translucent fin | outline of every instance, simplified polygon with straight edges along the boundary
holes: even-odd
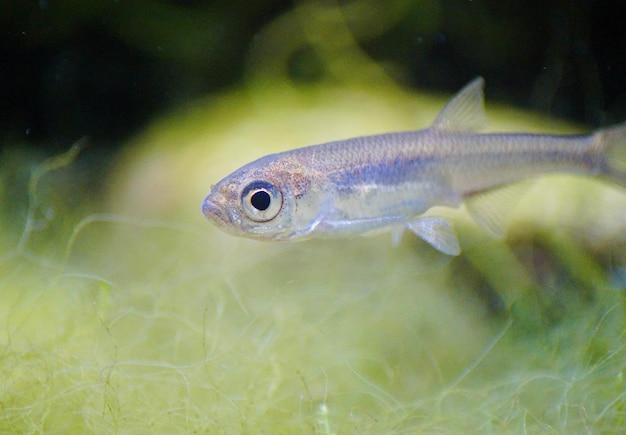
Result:
[[[404,232],[404,227],[402,226],[396,226],[392,228],[391,234],[392,240],[392,244],[394,247],[398,246],[401,240],[402,236]]]
[[[466,208],[472,219],[494,237],[501,239],[505,236],[507,221],[514,206],[532,185],[533,181],[528,180],[527,180],[478,193],[466,198],[465,203]]]
[[[603,141],[603,145],[606,155],[605,174],[615,182],[626,187],[626,123],[618,125],[601,131]]]
[[[483,91],[484,81],[482,77],[477,77],[458,92],[446,105],[437,117],[431,127],[436,130],[452,132],[472,132],[484,129],[488,124],[488,120],[484,112],[484,98]]]
[[[407,227],[418,236],[438,250],[448,255],[459,255],[461,251],[458,240],[451,222],[445,218],[436,216],[423,216],[406,224]]]

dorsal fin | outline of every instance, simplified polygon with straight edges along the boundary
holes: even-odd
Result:
[[[436,130],[454,132],[470,132],[482,130],[487,126],[488,120],[484,112],[484,96],[483,92],[484,80],[482,77],[477,77],[460,90],[446,105],[436,118],[431,127]]]

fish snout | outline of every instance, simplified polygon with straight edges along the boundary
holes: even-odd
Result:
[[[213,198],[214,194],[209,194],[203,202],[202,207],[202,212],[206,218],[222,226],[230,223],[230,219],[223,205],[218,201]]]

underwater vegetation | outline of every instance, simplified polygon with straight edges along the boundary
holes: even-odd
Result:
[[[451,95],[465,82],[481,74],[487,79],[489,132],[582,133],[624,121],[622,24],[610,8],[552,1],[533,7],[517,2],[448,2],[408,0],[196,2],[192,1],[11,2],[6,1],[1,49],[7,70],[0,129],[0,433],[319,433],[623,433],[626,428],[626,352],[624,292],[626,285],[626,191],[598,180],[564,175],[541,177],[511,207],[503,240],[493,239],[461,209],[434,210],[454,223],[462,251],[457,257],[446,256],[409,232],[393,247],[389,235],[291,243],[265,243],[226,235],[206,221],[200,206],[213,184],[241,166],[267,154],[359,136],[427,128]],[[546,113],[589,123],[583,129],[548,118]],[[541,111],[533,115],[501,105],[505,100]],[[438,95],[423,90],[445,88],[451,93]]]
[[[460,211],[453,214],[464,252],[451,260],[416,237],[405,236],[399,246],[392,247],[388,234],[343,240],[319,240],[294,244],[271,244],[232,237],[207,224],[199,209],[207,184],[255,155],[364,131],[386,131],[428,122],[444,100],[388,90],[318,89],[305,92],[274,88],[271,110],[261,103],[268,95],[251,91],[225,95],[217,102],[199,104],[157,121],[122,154],[106,195],[90,197],[74,150],[36,165],[28,153],[3,155],[0,278],[0,377],[0,432],[120,432],[287,433],[542,432],[619,431],[624,429],[626,342],[624,335],[624,192],[596,181],[567,176],[543,178],[515,207],[505,241],[493,240]],[[497,129],[567,131],[565,127],[501,108],[493,116]],[[253,140],[259,147],[252,150],[240,146]]]

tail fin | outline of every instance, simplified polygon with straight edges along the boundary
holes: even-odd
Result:
[[[605,156],[605,162],[603,170],[603,175],[607,177],[614,182],[626,188],[626,122],[622,124],[602,130],[602,140]]]

